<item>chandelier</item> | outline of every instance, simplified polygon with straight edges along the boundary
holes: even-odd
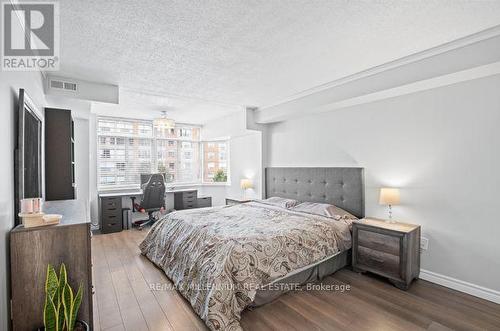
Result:
[[[153,120],[153,125],[156,129],[160,130],[164,130],[173,129],[175,126],[175,122],[173,119],[167,118],[167,114],[165,110],[160,113],[162,113],[161,117],[157,118]]]

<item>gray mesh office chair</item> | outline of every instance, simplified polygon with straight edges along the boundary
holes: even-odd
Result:
[[[153,213],[160,210],[165,207],[165,183],[164,178],[162,174],[152,174],[146,184],[143,185],[143,192],[142,199],[140,204],[134,204],[134,209],[143,210],[148,213],[148,219],[144,221],[139,221],[133,223],[137,226],[142,230],[144,226],[152,224],[157,220],[153,215]]]

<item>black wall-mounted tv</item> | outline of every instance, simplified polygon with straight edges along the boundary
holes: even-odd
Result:
[[[44,117],[42,112],[35,104],[23,88],[19,92],[17,131],[17,145],[15,158],[16,180],[16,203],[16,225],[20,223],[17,215],[19,211],[19,200],[26,198],[43,198],[43,136],[44,138],[43,129],[44,129],[43,122]]]

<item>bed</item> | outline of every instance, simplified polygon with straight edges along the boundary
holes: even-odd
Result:
[[[350,222],[293,210],[270,204],[264,201],[254,201],[237,205],[187,210],[168,214],[154,225],[140,246],[141,252],[165,272],[174,283],[177,289],[190,303],[195,311],[211,330],[240,330],[240,314],[246,307],[263,305],[296,286],[323,278],[348,264],[351,245]],[[265,175],[265,198],[278,197],[303,201],[327,203],[335,205],[358,217],[364,217],[363,168],[267,168]]]

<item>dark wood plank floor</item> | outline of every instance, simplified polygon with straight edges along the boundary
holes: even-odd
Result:
[[[241,323],[244,330],[451,330],[500,330],[500,305],[480,299],[421,280],[415,281],[408,292],[401,291],[382,279],[373,276],[363,275],[344,269],[323,280],[323,284],[350,285],[351,290],[342,292],[313,290],[290,293],[267,305],[243,313]],[[150,289],[150,284],[172,284],[163,273],[139,253],[138,245],[147,232],[131,230],[113,234],[93,236],[92,246],[94,281],[96,293],[94,299],[94,330],[206,330],[205,325],[192,310],[188,302],[175,290]]]

